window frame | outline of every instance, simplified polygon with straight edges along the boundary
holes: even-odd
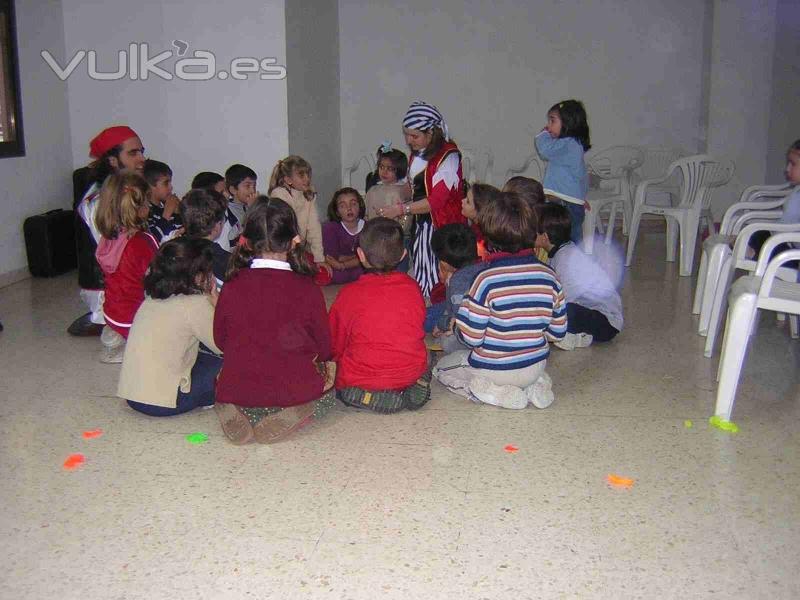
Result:
[[[15,5],[14,0],[0,0],[0,13],[5,13],[8,27],[8,48],[0,47],[0,60],[4,61],[8,67],[8,76],[10,80],[11,93],[9,98],[5,98],[6,103],[12,114],[16,136],[14,140],[8,141],[0,141],[0,159],[5,158],[25,156],[25,149],[23,129],[21,90],[20,80]],[[0,27],[3,26],[2,17],[0,17]]]

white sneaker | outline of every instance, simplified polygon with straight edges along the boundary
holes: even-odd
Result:
[[[563,339],[554,343],[554,345],[563,350],[570,351],[579,348],[584,348],[590,346],[593,340],[593,336],[589,334],[583,333],[574,334],[572,333],[566,333]]]
[[[484,403],[510,409],[525,409],[528,403],[528,399],[525,393],[521,388],[511,385],[506,385],[500,386],[483,377],[474,377],[469,385],[469,391],[479,400]]]
[[[100,362],[107,364],[118,364],[123,362],[126,341],[124,337],[106,325],[102,330],[100,338],[103,347],[100,356]]]
[[[552,381],[550,377],[547,373],[543,373],[538,380],[524,390],[528,401],[537,408],[542,409],[549,407],[554,402],[554,395],[552,391]]]

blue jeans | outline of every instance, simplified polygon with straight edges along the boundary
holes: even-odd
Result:
[[[435,304],[434,304],[426,308],[426,317],[424,323],[424,329],[426,333],[431,333],[436,325],[440,322],[447,306],[447,301]]]
[[[579,205],[571,202],[563,202],[569,212],[571,217],[571,239],[577,246],[582,240],[582,227],[585,216],[585,210],[583,205]]]
[[[593,335],[593,342],[607,342],[614,338],[620,331],[610,325],[607,318],[601,312],[573,303],[567,303],[567,329],[569,333],[587,333]]]
[[[209,406],[214,405],[216,377],[222,365],[222,358],[215,355],[199,352],[191,373],[191,387],[189,392],[185,393],[178,389],[175,408],[161,407],[128,400],[128,404],[132,409],[147,415],[157,417],[172,416],[184,413],[202,406]]]

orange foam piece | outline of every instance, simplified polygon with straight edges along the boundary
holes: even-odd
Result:
[[[629,489],[634,486],[634,479],[622,477],[614,474],[607,474],[606,480],[611,486]]]
[[[519,448],[511,444],[504,446],[504,451],[508,453],[515,453],[519,451]]]
[[[81,454],[72,454],[63,462],[63,467],[68,470],[74,470],[85,462],[85,456]]]
[[[99,437],[103,435],[103,430],[98,428],[98,429],[89,430],[82,432],[82,437],[85,439],[91,439]]]

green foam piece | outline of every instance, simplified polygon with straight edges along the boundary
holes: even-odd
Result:
[[[713,426],[723,431],[734,433],[739,433],[739,427],[734,422],[728,421],[716,415],[709,418],[709,423]]]
[[[684,424],[685,428],[689,429],[693,427],[693,421],[689,419],[684,420]]]
[[[186,436],[186,440],[190,443],[199,445],[204,443],[208,441],[208,434],[201,432],[194,432]]]

